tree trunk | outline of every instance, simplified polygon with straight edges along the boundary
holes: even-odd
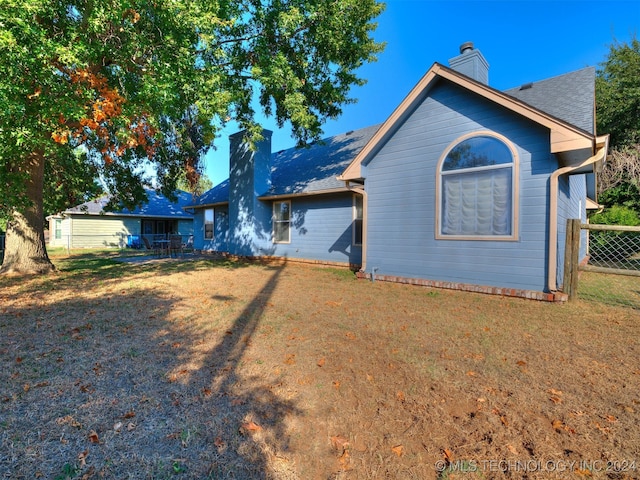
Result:
[[[26,184],[26,193],[32,204],[20,211],[14,211],[13,216],[7,227],[4,260],[0,269],[0,274],[13,274],[20,275],[48,273],[55,269],[48,256],[44,238],[43,189],[43,185],[45,158],[42,151],[38,151],[31,154],[27,160],[27,167],[29,174],[29,178]]]

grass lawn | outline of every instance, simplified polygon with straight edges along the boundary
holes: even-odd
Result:
[[[571,304],[556,304],[379,282],[358,281],[347,271],[298,265],[264,265],[209,259],[124,264],[113,261],[107,253],[53,257],[59,272],[45,278],[0,278],[0,478],[95,479],[154,478],[287,479],[624,478],[640,478],[640,308],[580,300]],[[626,284],[632,295],[638,295],[637,278]],[[586,282],[600,281],[592,274]]]

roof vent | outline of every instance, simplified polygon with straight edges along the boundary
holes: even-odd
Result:
[[[354,131],[352,130],[348,131],[345,133],[345,136],[348,136],[354,133]]]
[[[533,82],[523,84],[520,88],[520,90],[524,90],[531,89],[533,86]]]

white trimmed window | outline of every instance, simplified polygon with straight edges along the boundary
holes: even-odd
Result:
[[[62,220],[60,219],[55,219],[55,239],[61,239],[62,237]]]
[[[204,209],[204,239],[209,240],[214,239],[214,209]]]
[[[291,202],[288,200],[284,201],[277,201],[273,203],[273,243],[290,243],[291,210]]]
[[[363,199],[362,195],[354,194],[353,199],[353,209],[352,240],[352,244],[358,246],[362,245],[363,237]]]
[[[436,235],[440,238],[514,239],[516,235],[515,218],[515,193],[516,163],[514,151],[507,145],[506,141],[489,134],[476,134],[457,141],[446,151],[440,162],[439,175],[439,230]]]

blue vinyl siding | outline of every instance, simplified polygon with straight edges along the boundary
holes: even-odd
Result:
[[[349,193],[291,198],[291,222],[290,243],[281,243],[273,244],[273,255],[290,258],[357,264],[361,264],[361,246],[352,246],[353,202],[353,195]]]
[[[204,208],[195,210],[193,224],[194,246],[196,250],[213,251],[228,252],[228,207],[226,205],[213,208],[214,212],[214,239],[204,239]]]
[[[272,243],[271,221],[272,201],[261,201],[261,208],[255,209],[262,214],[254,218],[253,223],[261,226],[257,232],[252,232],[252,251],[248,253],[243,242],[229,242],[229,219],[227,206],[214,208],[214,240],[204,240],[204,209],[196,209],[194,216],[194,247],[198,250],[227,252],[239,255],[276,256],[297,259],[360,265],[362,250],[361,246],[352,246],[353,195],[349,192],[343,194],[321,195],[291,198],[291,222],[290,243]],[[246,230],[246,226],[236,220],[231,225],[237,232]]]
[[[567,177],[559,177],[558,194],[558,231],[557,246],[558,250],[557,261],[557,285],[562,285],[564,273],[564,260],[567,219],[579,219],[586,224],[586,205],[585,201],[587,188],[586,175],[580,174]],[[582,231],[581,236],[579,257],[581,261],[587,256],[587,231]]]
[[[558,167],[549,150],[549,132],[540,126],[445,81],[441,81],[430,90],[429,94],[367,165],[366,186],[368,194],[368,247],[367,270],[377,268],[378,274],[543,291],[546,287],[547,259],[548,192],[549,174]],[[447,146],[462,135],[477,131],[490,131],[505,136],[517,150],[519,166],[518,228],[519,236],[517,241],[468,240],[435,240],[437,162]]]

